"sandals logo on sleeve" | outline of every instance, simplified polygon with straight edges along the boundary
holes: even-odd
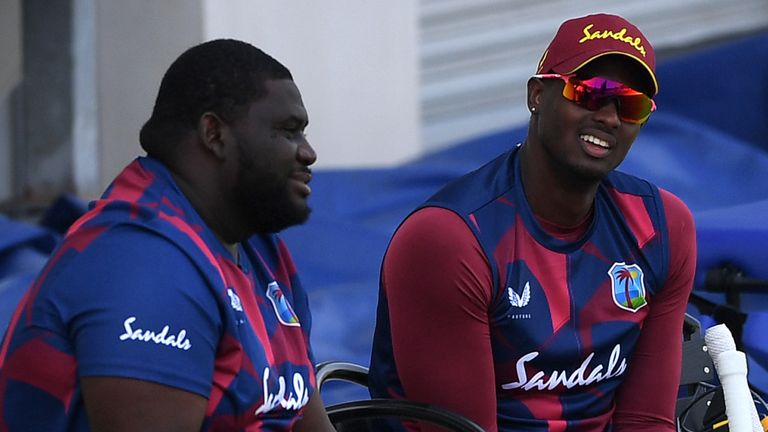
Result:
[[[647,305],[643,270],[636,264],[627,265],[625,262],[616,262],[611,267],[608,273],[611,279],[612,296],[615,304],[620,308],[634,313],[643,307]]]
[[[123,325],[124,333],[119,336],[119,341],[136,341],[152,343],[180,349],[185,351],[190,349],[192,345],[190,341],[186,336],[186,330],[182,329],[176,334],[171,334],[170,326],[166,325],[160,330],[143,329],[135,325],[137,319],[134,315],[125,319]]]
[[[297,315],[286,298],[282,290],[276,281],[272,281],[267,285],[266,294],[273,306],[278,319],[283,325],[292,326],[300,326],[299,320]]]

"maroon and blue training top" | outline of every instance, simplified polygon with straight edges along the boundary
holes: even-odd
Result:
[[[440,405],[465,415],[490,431],[675,431],[674,412],[680,372],[682,322],[695,271],[695,227],[689,210],[678,198],[646,181],[614,171],[599,186],[590,218],[577,228],[559,228],[533,215],[521,186],[518,150],[513,149],[481,168],[446,186],[407,218],[394,235],[383,261],[378,314],[371,361],[370,384],[373,397],[405,398]]]
[[[196,393],[209,399],[203,430],[252,431],[289,431],[316,388],[309,338],[311,322],[307,299],[286,246],[276,235],[258,235],[239,245],[240,263],[236,262],[181,193],[167,168],[152,158],[138,158],[126,168],[88,212],[74,224],[16,310],[0,350],[0,431],[89,431],[78,378],[89,376],[123,377],[154,382]]]

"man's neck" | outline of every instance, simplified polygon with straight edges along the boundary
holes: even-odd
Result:
[[[561,227],[575,227],[583,223],[590,214],[593,205],[599,182],[595,181],[579,181],[575,179],[567,179],[554,167],[546,161],[536,157],[528,143],[522,146],[520,166],[524,193],[531,209],[536,216]]]
[[[235,218],[231,216],[232,211],[228,210],[225,198],[207,189],[206,184],[196,184],[194,178],[189,178],[182,173],[170,168],[171,175],[182,193],[202,219],[206,225],[214,234],[219,241],[236,261],[238,257],[238,244],[243,236],[237,234]]]

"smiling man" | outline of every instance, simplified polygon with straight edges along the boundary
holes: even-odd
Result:
[[[140,141],[148,156],[137,158],[120,173],[91,210],[75,223],[15,312],[0,353],[0,429],[8,431],[333,431],[316,388],[310,341],[311,318],[307,299],[286,246],[275,233],[308,219],[311,171],[316,155],[303,134],[309,119],[299,91],[288,69],[264,52],[242,41],[216,40],[192,47],[175,60],[163,77],[152,115],[140,132]]]
[[[681,363],[681,330],[696,265],[695,227],[689,210],[676,196],[639,178],[616,171],[655,107],[652,97],[658,92],[653,48],[638,28],[616,15],[596,14],[564,21],[528,82],[527,105],[531,113],[526,140],[477,170],[448,185],[409,215],[397,230],[387,250],[382,267],[379,307],[371,363],[370,384],[372,396],[405,398],[444,406],[476,421],[488,431],[675,431],[674,414]]]

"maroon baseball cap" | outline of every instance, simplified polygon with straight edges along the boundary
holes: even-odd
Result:
[[[594,14],[568,20],[562,23],[557,32],[542,56],[538,66],[537,73],[547,73],[572,74],[591,61],[604,55],[613,54],[624,55],[639,62],[648,73],[649,84],[653,91],[652,97],[658,92],[658,84],[655,74],[655,56],[653,48],[648,40],[637,27],[620,16],[608,14]]]

